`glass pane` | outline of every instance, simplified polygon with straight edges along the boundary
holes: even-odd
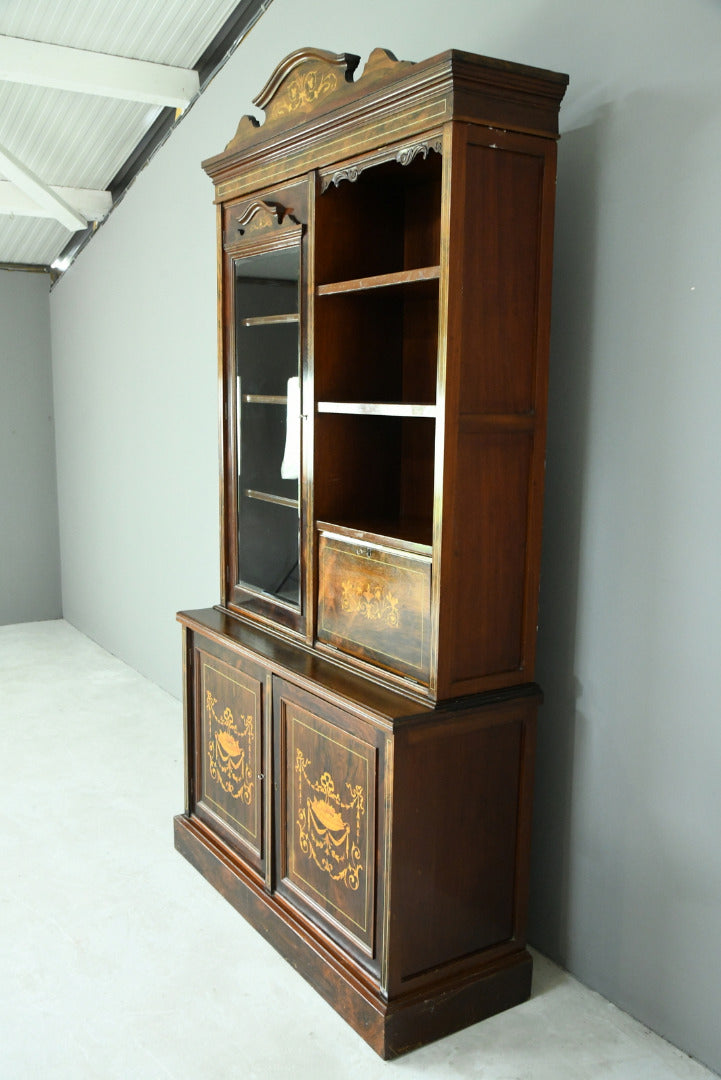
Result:
[[[236,260],[235,267],[236,356],[238,418],[238,553],[239,583],[259,589],[299,608],[300,604],[299,552],[300,548],[299,482],[300,465],[299,313],[299,247]]]

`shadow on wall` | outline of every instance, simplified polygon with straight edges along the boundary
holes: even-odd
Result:
[[[587,126],[565,134],[559,146],[559,162],[546,499],[537,676],[546,696],[539,723],[529,928],[530,943],[573,970],[577,977],[718,1071],[721,1052],[718,1021],[719,853],[717,836],[719,739],[714,674],[719,645],[719,439],[721,309],[718,304],[721,221],[717,209],[721,135],[717,95],[676,87],[637,91],[598,112]]]
[[[546,699],[539,720],[534,807],[529,940],[545,954],[565,965],[566,959],[570,878],[573,766],[580,691],[575,674],[580,549],[589,422],[590,356],[593,336],[599,177],[602,116],[596,123],[563,135],[559,148],[555,241],[547,461],[537,672]]]

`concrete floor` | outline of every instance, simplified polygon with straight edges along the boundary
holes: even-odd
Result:
[[[533,997],[529,1003],[391,1063],[383,1063],[305,983],[172,848],[172,817],[183,803],[181,705],[62,621],[0,627],[0,972],[0,1080],[272,1080],[277,1077],[353,1080],[385,1077],[496,1080],[708,1080],[714,1075],[537,955]]]

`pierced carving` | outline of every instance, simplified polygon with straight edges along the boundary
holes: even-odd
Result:
[[[351,166],[337,171],[330,176],[324,178],[321,187],[321,192],[325,192],[331,184],[337,187],[344,179],[354,183],[358,178],[362,170],[355,166]]]
[[[297,218],[293,217],[292,208],[286,208],[279,204],[260,200],[255,200],[247,206],[242,214],[236,219],[237,231],[242,236],[258,233],[265,229],[280,226],[285,222],[296,225],[300,224]]]
[[[399,150],[396,156],[397,162],[403,166],[409,165],[416,157],[421,156],[426,159],[430,151],[433,151],[440,154],[442,151],[442,139],[438,138],[431,142],[421,142]]]
[[[392,161],[404,166],[409,165],[416,157],[421,156],[425,159],[431,151],[442,154],[442,136],[435,136],[425,141],[406,146],[394,152],[384,151],[352,165],[348,165],[334,172],[323,177],[321,183],[321,193],[325,193],[331,185],[338,187],[343,180],[355,182],[363,172],[376,166]]]

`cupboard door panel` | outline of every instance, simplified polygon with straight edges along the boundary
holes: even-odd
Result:
[[[358,726],[338,709],[280,682],[274,684],[276,719],[280,726],[281,763],[278,773],[281,782],[280,833],[280,888],[322,921],[343,944],[355,944],[365,956],[374,955],[376,860],[375,852],[377,775],[376,746],[350,729]]]
[[[196,768],[196,814],[233,846],[239,846],[254,865],[259,868],[263,855],[262,828],[262,719],[263,715],[262,682],[235,663],[229,663],[198,647],[195,651],[196,692],[195,696],[197,753]]]

